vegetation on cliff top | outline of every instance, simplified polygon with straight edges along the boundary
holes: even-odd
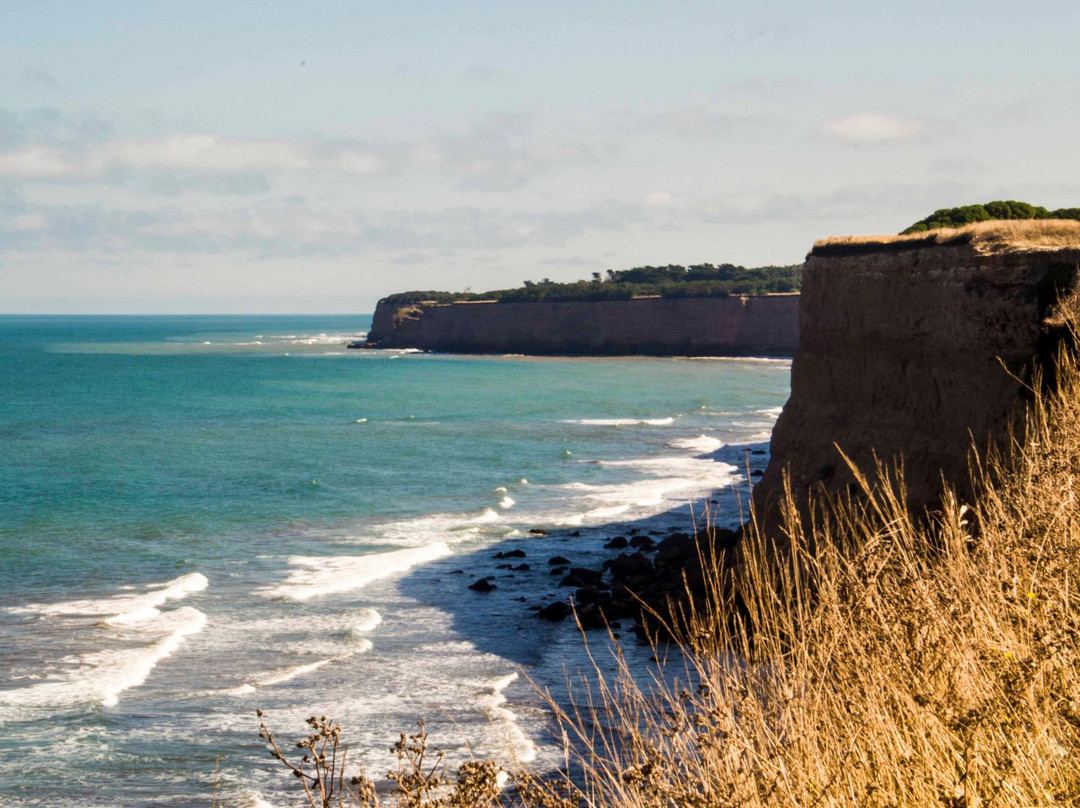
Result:
[[[1080,805],[1080,417],[1080,374],[1075,357],[1064,356],[1055,367],[1056,390],[1044,393],[1038,378],[1032,384],[1032,401],[1014,442],[973,463],[974,499],[963,503],[947,492],[937,513],[914,517],[906,508],[902,473],[884,468],[858,478],[858,490],[816,502],[816,520],[804,521],[788,497],[785,523],[775,537],[749,527],[735,566],[705,551],[707,592],[687,606],[671,627],[689,653],[672,657],[657,647],[660,670],[651,679],[625,665],[617,681],[594,680],[571,711],[559,712],[571,770],[548,780],[513,778],[520,788],[497,791],[498,765],[474,763],[461,769],[454,784],[434,783],[416,759],[427,749],[422,731],[394,746],[407,765],[391,773],[393,805],[415,808],[471,808],[511,804],[539,808],[671,808],[675,806],[944,806],[948,808]],[[371,782],[358,777],[353,805],[374,806],[379,802]]]
[[[922,247],[967,244],[984,253],[994,253],[1029,250],[1071,249],[1080,251],[1080,221],[1053,219],[1049,220],[1016,220],[1006,221],[994,220],[973,223],[956,228],[941,228],[927,231],[896,235],[877,235],[832,237],[815,242],[813,255],[826,255],[836,252],[870,252],[891,247]]]
[[[938,210],[929,216],[901,231],[901,236],[943,228],[957,228],[971,223],[995,220],[1021,220],[1044,219],[1080,220],[1080,208],[1063,208],[1051,211],[1047,208],[1013,200],[1004,201],[1000,200],[982,204],[970,205]]]
[[[424,301],[442,303],[472,301],[523,302],[548,302],[622,300],[638,297],[658,296],[669,298],[700,297],[715,297],[798,292],[801,281],[801,265],[747,268],[730,264],[702,264],[686,267],[677,265],[637,267],[625,270],[608,270],[606,274],[594,273],[591,280],[559,283],[546,279],[537,282],[525,281],[522,287],[479,293],[468,292],[412,291],[392,294],[382,300],[387,304],[406,305]]]

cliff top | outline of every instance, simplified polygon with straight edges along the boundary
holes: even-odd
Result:
[[[943,228],[910,234],[831,237],[816,241],[810,255],[819,256],[847,255],[919,249],[941,246],[972,246],[977,253],[986,255],[1019,252],[1051,251],[1065,249],[1080,250],[1080,221],[1051,219],[976,222],[957,228]]]

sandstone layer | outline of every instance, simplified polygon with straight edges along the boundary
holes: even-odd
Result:
[[[545,355],[793,356],[798,343],[798,294],[717,298],[640,298],[616,301],[499,303],[491,302],[467,302],[444,304],[389,305],[382,301],[377,306],[367,347],[405,348],[464,353],[513,353]]]
[[[1066,331],[1051,315],[1061,300],[1075,301],[1080,238],[1073,239],[1073,247],[1038,248],[980,244],[971,238],[824,242],[815,247],[804,266],[800,314],[800,345],[793,361],[791,395],[772,433],[770,466],[754,491],[755,512],[767,525],[775,519],[786,468],[797,500],[817,486],[836,492],[854,480],[837,447],[865,471],[873,471],[876,459],[903,462],[913,509],[932,504],[941,493],[943,477],[966,495],[969,487],[969,449],[1007,438],[1010,421],[1020,410],[1033,372],[1048,362]]]

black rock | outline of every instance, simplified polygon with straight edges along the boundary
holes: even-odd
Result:
[[[526,552],[520,549],[512,550],[498,553],[493,557],[497,559],[518,558],[522,558],[526,557]]]
[[[598,586],[602,585],[603,571],[579,567],[571,567],[570,574],[576,575],[584,580],[588,584]]]
[[[754,478],[759,478],[764,476],[764,472],[760,470],[753,470],[755,471],[751,472],[750,476]]]
[[[708,536],[714,548],[726,550],[735,547],[739,540],[739,535],[736,531],[725,528],[713,528]]]
[[[537,616],[545,620],[552,622],[561,622],[570,614],[571,610],[568,604],[562,601],[557,601],[537,610]]]
[[[654,567],[651,561],[639,551],[633,554],[624,553],[611,560],[608,565],[613,580],[616,584],[627,586],[632,589],[640,589],[641,585],[632,585],[641,580],[648,582],[654,575]]]
[[[549,574],[554,576],[555,575],[562,575],[567,571],[568,567],[564,566],[559,566],[551,569]]]
[[[568,565],[572,562],[570,560],[564,557],[560,556],[555,556],[548,560],[548,564],[553,566],[560,565]]]
[[[582,535],[580,531],[579,530],[575,530],[568,534],[569,536],[574,537],[576,538],[581,536]]]
[[[465,574],[465,571],[462,569],[456,569],[452,571],[448,574],[458,575]]]
[[[765,455],[767,451],[760,449],[756,450],[752,450],[751,454],[756,455]]]
[[[547,536],[551,534],[545,529],[537,527],[538,528],[533,528],[528,531],[529,534],[540,536]]]
[[[582,628],[587,629],[604,629],[608,626],[604,610],[600,604],[589,604],[582,607],[578,612],[578,619]]]
[[[612,538],[612,539],[603,545],[605,549],[625,549],[628,545],[627,537],[620,536]]]
[[[656,548],[656,542],[648,536],[644,535],[636,535],[630,539],[629,546],[633,548],[645,551],[650,551]]]
[[[697,564],[699,559],[697,542],[685,533],[675,532],[659,543],[654,563],[658,570],[665,567],[680,570]]]
[[[586,568],[572,567],[567,575],[560,581],[559,586],[571,586],[577,588],[585,587],[590,585],[597,586],[602,584],[602,572]]]
[[[487,578],[483,578],[476,581],[468,587],[471,590],[483,593],[486,593],[492,591],[498,587],[494,584],[492,584]]]
[[[529,571],[531,568],[528,563],[523,563],[516,566],[511,567],[511,571]]]
[[[584,605],[588,604],[609,603],[611,600],[611,593],[590,586],[586,586],[576,590],[574,597],[577,604]]]

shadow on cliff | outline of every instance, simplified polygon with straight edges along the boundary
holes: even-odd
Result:
[[[600,571],[615,557],[640,551],[651,559],[660,543],[674,534],[691,535],[707,521],[715,527],[737,528],[748,511],[749,491],[768,463],[768,442],[725,446],[701,457],[727,463],[740,469],[739,479],[728,488],[715,491],[707,500],[682,505],[644,519],[578,527],[554,527],[541,523],[515,522],[524,534],[466,553],[453,555],[411,571],[397,585],[401,594],[436,607],[450,616],[454,634],[472,643],[478,650],[497,655],[517,664],[530,667],[539,663],[551,646],[576,633],[571,616],[557,623],[539,618],[536,611],[555,602],[568,603],[577,585],[560,585],[572,570]],[[613,631],[630,636],[631,618],[614,622]],[[470,586],[485,579],[492,588],[488,591],[475,591]],[[547,535],[524,533],[533,528],[547,531]]]

